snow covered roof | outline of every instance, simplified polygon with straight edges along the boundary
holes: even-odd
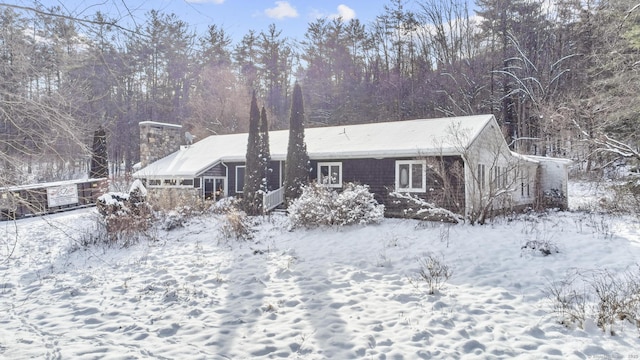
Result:
[[[413,120],[352,125],[311,128],[305,128],[305,141],[309,157],[314,160],[323,160],[359,158],[379,158],[439,155],[458,155],[460,146],[467,148],[489,122],[496,121],[492,114],[471,116]],[[219,162],[245,162],[248,134],[213,135],[188,146],[184,146],[179,150],[161,159],[134,173],[133,177],[185,177],[196,176]],[[270,152],[273,160],[286,160],[289,130],[269,131]],[[454,144],[451,134],[452,130],[463,132],[465,144]]]
[[[563,165],[570,165],[574,162],[571,159],[542,156],[530,155],[521,155],[524,157],[529,159],[540,163],[549,162],[557,163]]]
[[[163,123],[159,122],[151,121],[143,121],[138,124],[140,125],[147,125],[156,126],[167,127],[178,128],[182,128],[182,125],[174,124]]]

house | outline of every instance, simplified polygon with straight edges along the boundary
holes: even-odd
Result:
[[[310,180],[338,190],[349,181],[368,185],[378,201],[384,203],[390,214],[398,210],[394,193],[408,194],[466,216],[481,211],[540,206],[541,194],[550,193],[558,194],[561,201],[555,206],[566,207],[568,160],[518,155],[510,150],[493,115],[471,116],[413,120],[312,128],[305,129],[305,141],[310,161]],[[141,168],[132,176],[143,179],[149,189],[173,189],[206,199],[216,200],[228,196],[241,196],[243,187],[248,134],[213,135],[189,145],[184,144],[181,126],[152,122],[140,122]],[[270,195],[276,195],[276,200],[265,198],[268,209],[281,203],[281,188],[284,182],[284,164],[287,153],[289,130],[269,132],[272,171],[268,180]]]

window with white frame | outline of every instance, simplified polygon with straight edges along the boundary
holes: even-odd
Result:
[[[318,174],[317,179],[318,183],[328,187],[337,188],[342,188],[342,162],[326,162],[324,163],[318,163]]]
[[[246,166],[236,166],[236,193],[243,193],[244,183],[245,170]]]
[[[403,192],[426,192],[426,160],[397,160],[396,164],[395,185],[396,191]]]
[[[486,171],[485,173],[486,168],[484,164],[478,164],[477,173],[477,177],[479,184],[479,188],[480,190],[484,190],[485,188],[485,179]]]

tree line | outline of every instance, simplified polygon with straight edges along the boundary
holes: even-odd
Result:
[[[511,147],[523,153],[576,158],[586,170],[596,170],[613,158],[604,153],[613,138],[637,153],[638,96],[640,56],[640,10],[634,0],[389,0],[381,14],[368,24],[353,20],[321,18],[311,21],[301,39],[286,38],[274,23],[266,29],[250,31],[235,43],[221,25],[210,24],[204,34],[197,34],[191,26],[175,15],[151,10],[140,24],[128,32],[101,12],[88,22],[66,16],[60,7],[29,10],[0,4],[0,102],[0,184],[62,179],[89,161],[92,135],[100,126],[106,131],[111,174],[128,173],[139,159],[139,121],[179,123],[199,140],[209,135],[249,131],[249,106],[254,92],[269,117],[270,129],[287,129],[295,80],[303,87],[307,127],[490,113],[495,115]],[[608,153],[625,155],[609,147]]]

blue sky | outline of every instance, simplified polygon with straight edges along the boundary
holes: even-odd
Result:
[[[298,40],[302,40],[308,24],[319,17],[332,17],[340,15],[345,19],[356,18],[367,25],[378,15],[382,14],[385,5],[391,5],[391,0],[324,0],[320,1],[298,0],[277,1],[273,0],[35,0],[36,3],[46,6],[56,5],[64,8],[67,12],[80,17],[89,17],[99,10],[119,18],[125,23],[132,21],[139,23],[144,21],[146,13],[153,9],[176,14],[179,18],[188,23],[201,33],[211,24],[216,24],[224,29],[235,42],[240,39],[251,29],[257,32],[266,31],[273,22],[283,35]],[[33,6],[34,0],[12,0],[6,2],[24,6]]]

